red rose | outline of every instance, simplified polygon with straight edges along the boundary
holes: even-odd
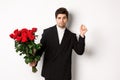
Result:
[[[15,29],[13,33],[9,35],[11,38],[16,39],[14,40],[21,42],[19,41],[23,42],[26,42],[30,40],[33,41],[35,38],[35,33],[37,30],[37,28],[33,28],[30,30],[26,29],[28,28],[24,28],[20,30],[16,29]]]
[[[35,39],[35,37],[36,36],[32,35],[30,36],[29,37],[29,38],[31,41]]]
[[[9,36],[14,39],[15,39],[14,36],[14,34],[10,34]]]
[[[32,30],[29,30],[27,33],[29,40],[34,40],[35,38],[34,34]]]
[[[19,42],[21,41],[21,37],[19,36],[17,36],[16,41],[20,41]]]
[[[37,28],[32,28],[32,31],[35,32],[37,31]]]
[[[29,30],[25,28],[24,27],[21,31],[21,33],[26,32]]]
[[[23,32],[21,35],[22,39],[21,42],[27,42],[28,40],[27,39],[28,37],[26,32]]]
[[[33,31],[32,30],[28,30],[27,33],[28,35],[32,35],[33,33]]]
[[[18,31],[18,29],[15,29],[14,31],[15,35]]]
[[[27,38],[26,37],[22,37],[21,43],[22,42],[27,42]]]

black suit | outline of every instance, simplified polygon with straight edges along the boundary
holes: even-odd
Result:
[[[48,80],[71,80],[71,61],[72,49],[74,49],[77,54],[82,55],[84,51],[85,43],[85,38],[83,38],[79,36],[79,41],[77,41],[76,34],[75,34],[71,32],[67,29],[65,29],[65,31],[61,44],[59,44],[59,42],[57,30],[56,26],[52,26],[54,27],[51,27],[47,29],[45,29],[42,35],[41,43],[42,45],[41,49],[38,51],[37,52],[38,55],[42,55],[43,52],[45,52],[44,57],[42,71],[42,76],[46,78],[48,78]]]

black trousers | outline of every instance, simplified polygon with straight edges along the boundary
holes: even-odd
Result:
[[[53,79],[50,79],[50,78],[46,78],[46,77],[44,77],[45,80],[53,80]],[[71,80],[70,78],[66,78],[64,80]],[[57,80],[63,80],[63,79],[57,79]],[[54,79],[54,80],[56,80]]]
[[[52,79],[45,78],[45,80],[50,80]],[[69,80],[71,80],[70,78]],[[67,78],[67,80],[68,80],[68,79]]]
[[[45,80],[48,80],[46,77]]]
[[[45,78],[45,80],[49,80],[51,79]]]

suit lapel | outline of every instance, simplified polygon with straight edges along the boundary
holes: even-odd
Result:
[[[60,46],[62,47],[68,42],[69,34],[67,28],[64,33],[62,41]]]
[[[53,30],[54,39],[56,40],[54,40],[56,45],[59,46],[63,46],[63,43],[64,45],[67,41],[69,37],[69,34],[68,29],[65,29],[65,31],[60,45],[59,43],[59,39],[57,29],[55,25],[53,28],[54,32]]]
[[[54,42],[55,45],[56,43],[56,46],[59,46],[59,41],[58,34],[56,26],[54,26],[53,29]]]
[[[66,29],[64,34],[63,37],[61,44],[59,44],[59,41],[58,34],[56,26],[55,25],[54,29],[55,43],[57,47],[57,52],[56,52],[53,60],[55,60],[56,59],[58,55],[62,54],[61,50],[62,52],[63,50],[66,46],[67,43],[68,45],[70,37],[69,36],[69,31]]]

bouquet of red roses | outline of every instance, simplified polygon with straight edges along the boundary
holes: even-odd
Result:
[[[41,44],[39,44],[41,43],[37,44],[33,41],[36,39],[37,35],[35,35],[35,33],[37,30],[37,28],[33,28],[30,30],[29,30],[25,28],[21,29],[22,30],[15,29],[14,32],[9,35],[11,38],[15,40],[15,46],[16,52],[20,52],[20,55],[26,55],[24,56],[25,62],[26,64],[36,61],[34,62],[38,62],[40,60],[40,56],[39,55],[35,55],[35,53],[39,48],[40,50]],[[36,72],[37,70],[36,66],[32,67],[32,72]]]

